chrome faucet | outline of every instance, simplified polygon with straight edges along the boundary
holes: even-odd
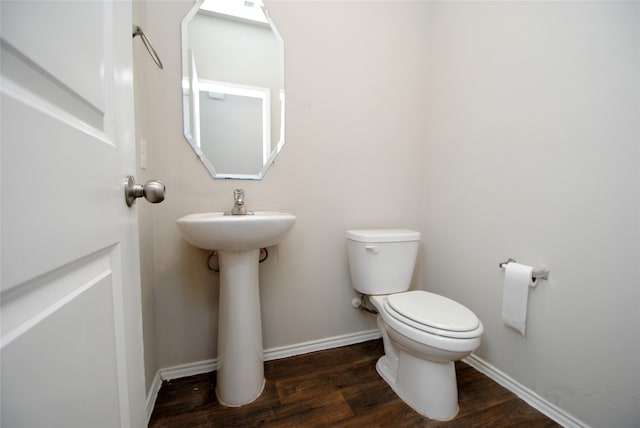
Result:
[[[244,190],[240,188],[234,189],[234,205],[232,210],[226,212],[225,215],[242,215],[253,214],[252,212],[248,211],[245,206],[244,195]]]

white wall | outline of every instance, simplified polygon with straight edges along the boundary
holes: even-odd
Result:
[[[367,4],[367,17],[361,18],[361,4],[283,3],[271,10],[286,43],[287,143],[263,181],[212,180],[182,135],[180,74],[180,21],[191,5],[187,2],[148,2],[146,13],[148,22],[146,30],[165,64],[165,71],[158,71],[148,59],[146,66],[149,160],[148,174],[164,181],[167,189],[166,201],[149,209],[153,229],[145,238],[153,241],[153,294],[155,307],[154,366],[162,368],[216,357],[218,275],[206,269],[207,252],[191,247],[181,238],[174,221],[186,213],[231,209],[235,186],[245,188],[248,209],[291,211],[298,219],[292,232],[261,266],[261,292],[264,345],[266,349],[374,329],[375,319],[350,307],[354,293],[350,285],[344,235],[349,228],[372,227],[420,227],[419,203],[422,183],[421,152],[422,91],[416,90],[423,58],[416,55],[419,45],[416,11],[423,8],[418,4],[394,5],[387,3]],[[400,30],[409,21],[411,31],[380,31],[389,25]]]
[[[433,3],[426,24],[430,33],[424,50],[429,60],[427,99],[423,202],[425,259],[424,263],[425,287],[463,302],[481,318],[486,330],[477,355],[541,396],[594,427],[633,427],[640,422],[640,373],[634,369],[640,352],[640,281],[637,271],[640,255],[640,2],[498,2],[444,3]],[[550,270],[550,279],[529,292],[527,340],[501,322],[503,272],[496,265],[510,257],[529,265],[546,265]]]
[[[289,211],[299,217],[295,229],[260,268],[265,349],[375,328],[374,320],[350,307],[352,297],[343,238],[348,228],[407,227],[423,231],[423,255],[417,274],[418,286],[458,299],[477,313],[487,328],[478,356],[587,424],[595,426],[631,426],[638,421],[640,378],[632,363],[640,348],[639,286],[633,269],[640,258],[639,123],[638,3],[376,2],[267,2],[286,44],[287,145],[263,181],[212,181],[182,136],[181,114],[179,22],[190,6],[189,2],[154,2],[147,7],[148,32],[167,66],[162,73],[147,64],[147,100],[151,163],[149,173],[167,183],[167,200],[149,212],[152,229],[143,239],[153,240],[152,282],[155,316],[153,367],[164,367],[212,358],[216,356],[217,275],[205,269],[206,253],[184,243],[175,226],[175,218],[191,212],[229,209],[234,186],[245,187],[249,209]],[[550,267],[551,279],[530,292],[527,340],[501,324],[500,311],[503,272],[496,265],[507,258]]]

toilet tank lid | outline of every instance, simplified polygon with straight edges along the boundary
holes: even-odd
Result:
[[[347,230],[346,235],[347,239],[360,242],[399,242],[416,241],[420,240],[420,232],[407,229],[364,229],[360,230]]]

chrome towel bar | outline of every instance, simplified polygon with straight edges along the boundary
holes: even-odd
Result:
[[[135,36],[140,36],[143,43],[155,63],[162,71],[163,65],[157,53],[153,47],[149,39],[140,26],[133,25],[133,30],[132,37],[135,38]]]

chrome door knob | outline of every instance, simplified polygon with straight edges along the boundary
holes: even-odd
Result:
[[[127,206],[131,207],[135,201],[136,198],[143,197],[149,202],[154,203],[158,203],[164,200],[166,187],[162,182],[155,180],[148,181],[145,185],[135,184],[135,178],[132,176],[126,176],[124,185],[125,199]]]

